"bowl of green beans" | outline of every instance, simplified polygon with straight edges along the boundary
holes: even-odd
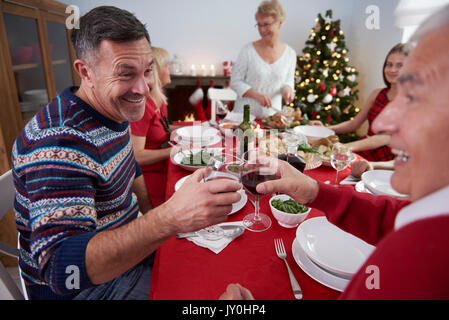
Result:
[[[286,228],[293,228],[297,226],[306,219],[311,209],[308,207],[296,201],[289,196],[284,194],[276,195],[271,198],[269,202],[273,216],[275,217],[280,225]]]

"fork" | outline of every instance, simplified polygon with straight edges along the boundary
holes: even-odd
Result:
[[[274,243],[277,256],[284,261],[287,268],[293,292],[296,299],[301,300],[303,296],[302,294],[302,290],[300,286],[294,276],[286,260],[287,255],[285,249],[282,239],[274,239]]]

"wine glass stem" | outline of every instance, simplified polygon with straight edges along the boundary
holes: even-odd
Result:
[[[255,196],[255,212],[254,219],[255,221],[259,221],[261,220],[259,216],[259,196]]]
[[[339,170],[336,171],[335,185],[338,185],[338,180]]]

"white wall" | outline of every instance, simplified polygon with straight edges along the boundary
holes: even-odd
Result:
[[[350,36],[347,45],[351,51],[350,59],[350,63],[358,69],[359,73],[358,80],[360,93],[359,97],[361,106],[373,89],[385,86],[382,77],[382,68],[387,52],[396,44],[402,41],[402,30],[395,26],[395,17],[394,12],[399,0],[379,0],[375,1],[371,0],[357,0],[353,9],[351,29]],[[367,17],[365,9],[372,4],[379,6],[379,29],[368,29],[365,24]]]
[[[221,70],[221,63],[225,60],[235,60],[241,47],[246,43],[260,38],[255,25],[254,14],[261,0],[147,0],[71,0],[70,4],[79,6],[82,14],[98,5],[113,5],[133,12],[143,22],[147,24],[153,45],[164,47],[172,54],[177,54],[183,58],[186,73],[191,65],[215,64],[219,74]],[[327,9],[333,9],[333,19],[341,19],[341,24],[349,51],[350,64],[355,66],[360,72],[359,86],[361,102],[370,91],[382,84],[381,68],[385,55],[390,47],[401,40],[401,31],[394,26],[394,10],[399,0],[317,0],[313,1],[299,0],[280,0],[287,12],[287,17],[281,32],[281,40],[289,44],[300,55],[318,13],[324,15]],[[372,31],[365,28],[365,7],[374,4],[380,8],[381,29]]]

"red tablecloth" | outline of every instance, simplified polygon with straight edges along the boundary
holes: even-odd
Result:
[[[272,214],[268,203],[269,195],[260,201],[261,211],[269,215],[272,220],[271,228],[263,232],[257,232],[246,231],[217,255],[208,249],[200,247],[185,239],[177,239],[173,237],[166,241],[157,251],[151,279],[150,299],[163,300],[180,300],[217,299],[225,290],[228,283],[238,283],[250,289],[256,299],[261,300],[283,300],[294,299],[287,271],[283,261],[276,256],[273,239],[282,238],[286,248],[288,262],[303,291],[303,299],[337,299],[340,293],[321,284],[309,277],[297,264],[292,255],[292,243],[295,238],[296,228],[288,229],[280,226]],[[169,198],[174,192],[174,185],[181,178],[192,173],[181,168],[170,161],[168,169],[168,176],[166,197]],[[334,181],[336,172],[333,168],[321,167],[304,173],[320,181]],[[241,221],[246,214],[253,212],[254,208],[249,201],[244,208],[229,217],[229,221]],[[307,219],[325,214],[319,210],[312,209]],[[339,173],[339,180],[344,179],[350,172],[349,168]]]

